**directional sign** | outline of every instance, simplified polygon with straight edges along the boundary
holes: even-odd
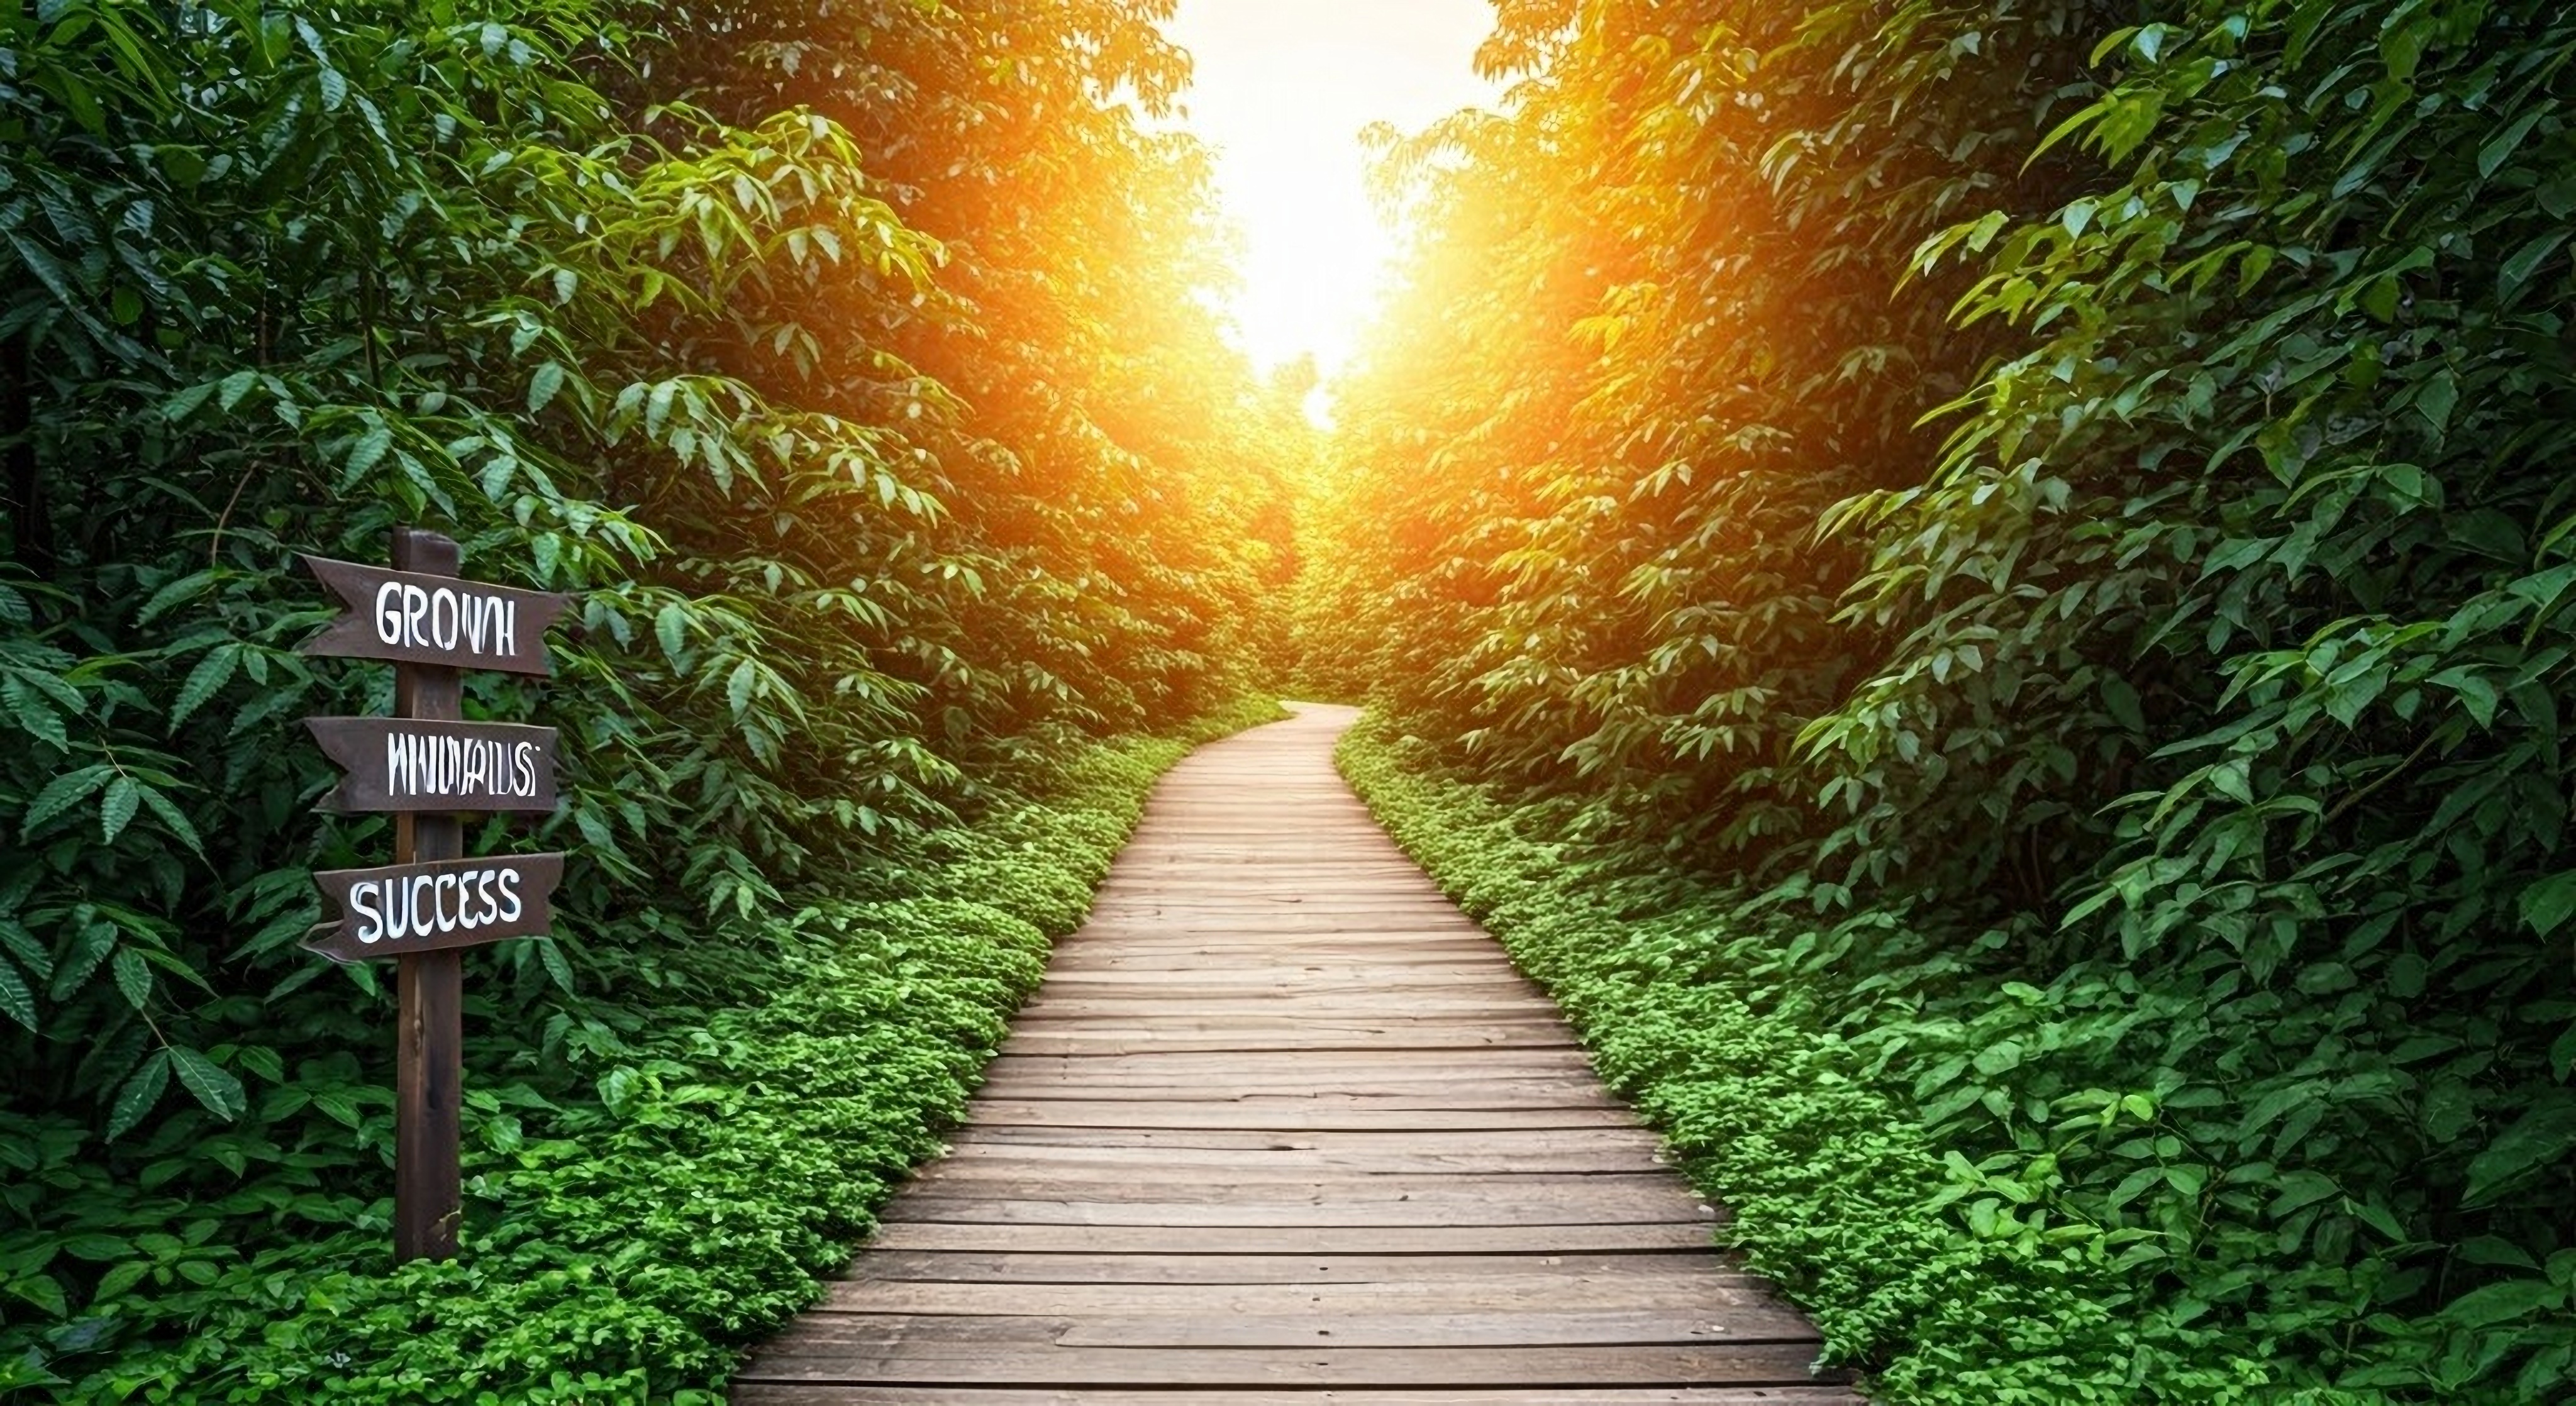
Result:
[[[551,924],[550,896],[562,877],[564,854],[546,853],[437,861],[316,873],[315,884],[341,911],[338,922],[322,924],[305,940],[305,947],[338,962],[397,957],[549,932]]]
[[[570,605],[570,597],[462,580],[455,577],[405,572],[305,555],[300,558],[348,607],[344,614],[299,648],[302,653],[543,675],[552,672],[544,631]]]
[[[339,788],[320,805],[323,810],[366,813],[551,812],[557,805],[555,762],[557,734],[554,728],[501,723],[447,722],[400,718],[313,717],[304,720],[319,746],[345,773]]]

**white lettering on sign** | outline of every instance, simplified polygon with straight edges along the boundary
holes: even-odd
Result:
[[[355,938],[363,944],[472,931],[494,924],[516,922],[524,912],[520,871],[513,867],[497,866],[488,868],[363,880],[350,888],[347,903],[356,920]]]
[[[426,797],[446,799],[530,799],[538,797],[543,748],[534,741],[511,742],[438,733],[407,732],[397,729],[386,734],[386,783],[388,797]]]
[[[517,601],[505,596],[456,587],[425,588],[400,581],[385,581],[376,592],[371,619],[378,642],[389,647],[462,650],[470,657],[509,657],[516,651]]]

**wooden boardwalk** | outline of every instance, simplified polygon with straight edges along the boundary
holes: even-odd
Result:
[[[1335,774],[1329,753],[1351,710],[1313,707],[1193,754],[1163,782],[1083,930],[1064,942],[946,1156],[895,1196],[877,1235],[821,1304],[751,1358],[732,1396],[739,1406],[1152,1402],[1660,1402],[1848,1406],[1860,1398],[1810,1375],[1815,1329],[1710,1249],[1711,1212],[1658,1157],[1658,1141],[1605,1093],[1551,1004],[1391,843]]]

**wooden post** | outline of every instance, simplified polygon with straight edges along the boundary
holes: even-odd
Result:
[[[455,1257],[460,1217],[461,950],[407,953],[398,959],[395,1249],[398,1262]],[[394,715],[400,718],[461,721],[461,671],[454,667],[405,662],[396,664]],[[461,859],[462,823],[455,814],[396,815],[396,863]],[[442,534],[399,527],[392,534],[392,563],[397,570],[456,578],[462,566],[459,544]]]

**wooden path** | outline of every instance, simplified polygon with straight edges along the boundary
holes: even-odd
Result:
[[[1710,1248],[1711,1212],[1658,1157],[1658,1141],[1605,1093],[1550,1003],[1393,845],[1334,773],[1329,753],[1351,710],[1313,707],[1193,754],[1163,782],[1083,930],[1060,945],[1044,989],[1022,1013],[949,1154],[894,1197],[878,1234],[820,1305],[752,1357],[732,1396],[738,1406],[1015,1406],[1043,1402],[1725,1403],[1729,1406],[1855,1406],[1860,1398],[1810,1375],[1818,1334]]]

